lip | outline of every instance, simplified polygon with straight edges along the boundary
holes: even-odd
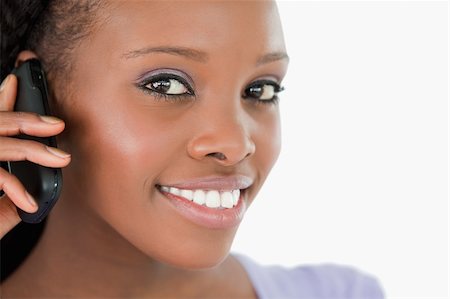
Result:
[[[170,208],[174,209],[177,213],[186,219],[200,226],[210,229],[227,229],[235,227],[239,225],[243,218],[247,208],[247,205],[245,199],[246,190],[241,190],[240,197],[237,205],[229,209],[217,209],[209,208],[205,206],[199,205],[184,198],[161,190],[158,186],[157,189],[161,195],[165,197],[162,202]]]
[[[211,229],[226,229],[236,227],[242,220],[246,210],[247,206],[243,197],[243,193],[241,193],[239,201],[237,205],[230,209],[214,209],[199,205],[183,198],[160,190],[158,189],[166,198],[165,202],[170,206],[176,210],[179,214],[195,224]]]
[[[233,175],[235,176],[221,177],[213,177],[201,178],[189,180],[168,184],[157,184],[161,186],[174,187],[180,189],[193,190],[198,189],[207,190],[230,191],[228,190],[246,189],[253,184],[253,179],[247,176],[241,175]]]

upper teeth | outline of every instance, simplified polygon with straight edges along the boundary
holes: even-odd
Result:
[[[180,189],[173,187],[161,186],[161,191],[167,192],[184,198],[200,205],[204,205],[211,208],[217,208],[221,207],[226,208],[231,208],[237,205],[240,195],[240,189],[229,191],[205,190],[196,189],[198,190],[190,190]]]

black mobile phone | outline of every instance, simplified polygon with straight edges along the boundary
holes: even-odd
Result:
[[[39,165],[29,161],[12,161],[7,163],[8,171],[17,177],[37,202],[39,207],[37,212],[33,213],[29,213],[17,208],[19,216],[24,222],[31,223],[39,223],[46,217],[58,199],[62,188],[62,173],[60,168],[51,168]],[[24,62],[17,68],[11,72],[17,76],[18,82],[17,94],[14,111],[31,112],[41,115],[50,115],[50,111],[48,103],[48,92],[46,79],[39,60],[35,59],[31,59]],[[17,138],[36,141],[52,147],[57,146],[55,137],[37,137],[25,135],[18,135]]]

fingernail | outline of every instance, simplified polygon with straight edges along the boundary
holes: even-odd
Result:
[[[46,116],[40,115],[41,120],[48,123],[52,124],[56,124],[62,122],[62,120],[56,117],[50,116]]]
[[[34,207],[37,207],[38,206],[36,202],[33,198],[29,193],[25,191],[25,194],[27,198],[29,203]]]
[[[71,156],[71,155],[57,148],[47,146],[46,149],[51,153],[56,156],[60,157],[61,158],[67,158]]]
[[[3,81],[0,86],[0,92],[4,90],[3,89],[6,87],[8,80],[9,82],[10,76],[10,75],[8,75]]]

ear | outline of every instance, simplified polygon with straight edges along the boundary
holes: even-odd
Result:
[[[22,50],[18,55],[15,62],[15,67],[17,67],[21,65],[21,64],[27,60],[34,58],[38,58],[37,54],[35,52],[28,50]]]

